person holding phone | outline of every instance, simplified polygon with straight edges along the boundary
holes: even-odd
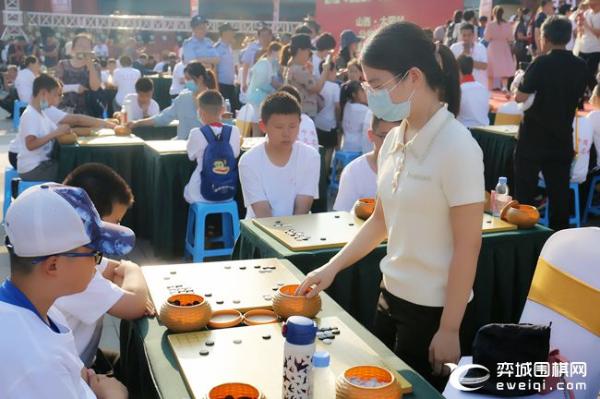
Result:
[[[98,116],[97,104],[91,102],[86,100],[86,92],[97,92],[101,87],[101,69],[99,64],[95,60],[95,56],[92,50],[92,40],[90,36],[86,34],[79,34],[74,37],[72,44],[71,53],[72,58],[63,60],[58,63],[56,70],[56,76],[64,85],[63,90],[64,96],[59,108],[69,113],[85,114],[92,116]]]

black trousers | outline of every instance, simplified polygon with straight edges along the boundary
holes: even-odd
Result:
[[[430,307],[415,304],[394,296],[382,287],[374,323],[374,334],[400,358],[438,390],[442,393],[449,377],[434,376],[433,371],[428,359],[429,355],[429,347],[434,336],[439,328],[443,307]],[[473,324],[468,305],[460,330],[461,352],[465,354],[470,353],[473,336]]]
[[[548,199],[551,205],[549,219],[550,228],[557,230],[569,228],[570,203],[569,188],[571,167],[573,156],[555,154],[516,145],[514,168],[516,199],[523,204],[532,204],[537,193],[538,187],[539,173],[542,172],[545,182]]]
[[[221,83],[219,83],[219,88],[220,92],[224,98],[229,100],[231,107],[231,111],[234,112],[234,111],[239,109],[240,108],[239,103],[235,94],[235,89],[234,85],[230,85]]]
[[[598,67],[600,63],[600,52],[593,53],[580,53],[579,56],[585,60],[588,69],[587,84],[589,90],[592,91],[595,86],[596,86],[597,82],[596,76],[598,73]]]

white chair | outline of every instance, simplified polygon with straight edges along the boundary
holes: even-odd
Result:
[[[586,383],[586,390],[574,390],[576,399],[597,399],[600,392],[600,336],[593,333],[579,324],[550,308],[528,299],[520,320],[521,323],[546,324],[552,321],[550,348],[560,350],[562,356],[572,362],[585,362],[587,366],[587,376],[573,376],[566,379],[571,383]],[[600,244],[600,227],[583,228],[564,230],[553,235],[546,243],[540,255],[541,258],[561,271],[570,275],[596,289],[600,291]],[[446,399],[460,398],[471,399],[493,398],[492,396],[468,393],[459,391],[448,384],[443,394]],[[534,395],[527,398],[553,399],[564,398],[564,392],[556,391],[546,395]],[[600,300],[599,303],[584,304],[600,311]],[[472,363],[472,358],[462,358],[460,364],[468,364]]]

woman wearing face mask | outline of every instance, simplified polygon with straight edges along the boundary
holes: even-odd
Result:
[[[197,61],[189,63],[184,70],[185,80],[185,89],[175,98],[170,106],[161,111],[158,115],[148,118],[129,122],[128,127],[132,129],[139,126],[168,126],[174,119],[179,121],[177,129],[177,139],[186,141],[192,128],[202,128],[202,122],[197,115],[196,98],[207,89],[216,89],[215,77],[212,71],[207,71],[203,65]]]
[[[63,91],[64,95],[59,108],[68,113],[84,114],[98,117],[101,112],[101,108],[97,103],[92,100],[92,96],[88,93],[86,101],[86,92],[97,92],[101,87],[101,69],[99,64],[95,62],[95,58],[92,52],[92,38],[86,34],[77,34],[72,41],[71,55],[71,59],[60,60],[56,68],[56,76],[64,85]]]
[[[457,362],[460,356],[459,333],[473,284],[481,241],[481,226],[484,198],[483,153],[467,129],[454,118],[459,109],[460,93],[457,65],[449,49],[433,44],[416,24],[402,22],[385,26],[376,32],[366,44],[362,57],[369,107],[375,116],[390,122],[403,120],[402,124],[387,135],[380,152],[378,163],[378,199],[375,211],[362,227],[356,237],[325,265],[309,274],[297,293],[312,296],[331,285],[337,273],[349,267],[368,254],[387,237],[387,254],[380,264],[383,275],[382,291],[377,309],[375,333],[405,361],[438,389],[442,390],[449,370],[444,364]]]
[[[295,87],[300,92],[302,99],[302,112],[314,119],[317,115],[319,110],[319,94],[327,79],[327,74],[323,72],[317,80],[313,74],[313,67],[310,63],[313,48],[311,41],[310,36],[306,34],[297,34],[292,36],[290,44],[285,47],[282,51],[282,65],[288,67],[284,74],[285,78],[285,83]],[[324,69],[330,65],[326,64]]]

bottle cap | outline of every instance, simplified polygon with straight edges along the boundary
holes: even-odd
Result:
[[[317,326],[313,320],[302,316],[291,316],[284,325],[282,331],[283,335],[288,343],[296,345],[308,345],[313,344],[316,338]]]
[[[507,177],[499,177],[499,184],[507,184]]]
[[[314,367],[320,368],[324,368],[329,367],[330,363],[330,356],[329,352],[325,351],[319,351],[314,353],[312,361]]]

